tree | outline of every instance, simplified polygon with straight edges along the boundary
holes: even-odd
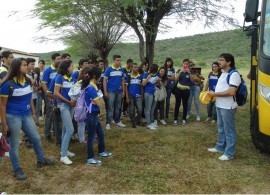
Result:
[[[221,21],[225,24],[234,25],[236,24],[236,20],[226,14],[226,10],[229,10],[228,14],[234,12],[233,6],[229,4],[230,0],[103,0],[103,5],[107,5],[107,9],[111,9],[111,11],[117,10],[116,14],[117,13],[121,20],[130,26],[134,31],[137,35],[139,40],[139,47],[140,57],[141,61],[147,60],[151,64],[154,58],[154,47],[157,35],[161,21],[166,16],[172,16],[177,18],[180,23],[186,22],[189,23],[193,22],[194,20],[198,20],[203,22],[205,26],[213,26],[217,22]]]
[[[114,45],[121,37],[128,27],[120,20],[115,17],[112,17],[113,13],[103,9],[101,3],[97,0],[98,1],[92,0],[91,1],[85,0],[40,0],[35,6],[34,12],[42,21],[41,27],[51,27],[61,34],[63,39],[69,43],[74,43],[74,40],[78,41],[77,44],[79,44],[87,51],[92,50],[92,47],[98,51],[101,58],[106,61],[109,54]]]

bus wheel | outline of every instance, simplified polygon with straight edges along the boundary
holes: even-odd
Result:
[[[270,155],[270,137],[268,136],[267,136],[259,131],[259,124],[258,115],[258,111],[255,106],[252,112],[251,119],[251,123],[250,128],[252,141],[254,145],[260,152],[265,153],[269,153]]]

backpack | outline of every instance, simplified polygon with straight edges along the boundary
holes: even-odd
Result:
[[[155,89],[154,98],[155,96],[155,101],[159,101],[158,102],[165,100],[167,96],[166,88],[162,85],[159,87],[156,86]]]
[[[246,86],[245,82],[239,72],[235,69],[230,69],[228,73],[227,79],[227,83],[229,84],[229,80],[231,75],[235,72],[236,72],[240,75],[241,79],[241,82],[237,89],[236,94],[234,97],[234,101],[236,101],[238,105],[239,106],[243,106],[246,102],[248,94],[247,86]]]
[[[68,94],[72,101],[76,101],[78,98],[80,94],[81,90],[81,83],[77,82],[74,84],[73,84],[68,93]]]
[[[92,105],[92,101],[88,107],[85,100],[85,93],[86,89],[90,87],[90,85],[88,85],[85,89],[81,90],[81,91],[77,99],[76,105],[74,109],[74,117],[75,121],[80,122],[84,122],[87,117],[87,113],[91,113]]]

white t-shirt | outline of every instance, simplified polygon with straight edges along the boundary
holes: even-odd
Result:
[[[228,90],[231,84],[232,85],[237,87],[239,86],[241,82],[241,78],[239,74],[240,73],[235,72],[231,74],[228,85],[227,80],[228,72],[223,72],[219,78],[215,89],[215,92],[223,92]],[[216,97],[216,107],[226,109],[233,109],[237,107],[238,106],[236,101],[234,100],[234,96],[228,96],[224,97]]]

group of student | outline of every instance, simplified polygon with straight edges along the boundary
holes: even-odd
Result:
[[[1,112],[2,132],[9,137],[9,142],[11,146],[10,157],[15,177],[22,180],[27,178],[20,166],[18,156],[18,149],[20,141],[20,134],[21,128],[30,141],[37,155],[37,166],[54,164],[54,159],[44,157],[40,142],[40,137],[35,124],[39,124],[42,95],[44,99],[46,113],[44,129],[46,141],[52,142],[51,127],[53,123],[56,144],[61,147],[60,161],[68,166],[72,164],[71,158],[76,155],[69,150],[70,141],[75,131],[74,127],[78,126],[79,142],[87,144],[87,165],[101,165],[101,161],[95,158],[93,147],[95,139],[97,139],[99,157],[111,157],[112,153],[105,150],[104,133],[99,116],[103,98],[105,103],[106,117],[106,130],[112,130],[111,123],[118,127],[126,127],[121,120],[121,114],[129,113],[131,127],[144,126],[143,119],[145,117],[147,129],[154,130],[158,129],[158,115],[160,115],[159,120],[162,125],[167,125],[165,120],[169,117],[171,93],[175,94],[174,120],[173,125],[178,125],[179,109],[182,101],[183,106],[182,125],[186,125],[186,121],[190,115],[192,100],[195,101],[197,121],[200,121],[199,94],[202,89],[202,82],[205,78],[199,73],[193,70],[194,63],[187,59],[183,59],[183,65],[180,70],[175,71],[173,60],[168,57],[162,67],[155,64],[149,66],[145,61],[138,66],[132,59],[128,59],[125,67],[121,67],[121,55],[113,55],[113,65],[105,69],[105,62],[101,60],[96,62],[80,59],[78,71],[73,72],[74,65],[69,54],[62,54],[56,53],[52,54],[52,64],[44,70],[34,68],[32,59],[13,59],[12,52],[6,54],[2,52],[3,60],[2,66],[7,69],[1,72],[0,104]],[[73,117],[76,102],[69,96],[69,92],[76,82],[85,94],[85,101],[88,109],[85,121],[76,122]],[[214,62],[204,89],[214,91],[221,74],[221,70],[218,62]],[[206,122],[217,123],[217,115],[214,101],[207,106],[208,116]],[[166,99],[159,101],[155,98],[156,89],[163,87],[166,89]],[[210,152],[225,151],[226,142],[222,145]],[[227,60],[227,54],[219,57]],[[86,140],[84,136],[86,130],[88,135]],[[211,92],[212,97],[219,95]],[[45,65],[44,61],[39,62]]]

